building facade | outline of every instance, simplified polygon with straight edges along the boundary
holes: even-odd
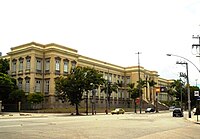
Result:
[[[154,80],[157,84],[154,86],[158,87],[162,86],[167,87],[171,81],[166,79],[160,78],[157,72],[148,70],[143,67],[134,66],[130,67],[123,67],[98,60],[90,58],[85,56],[79,55],[77,50],[64,46],[52,43],[44,45],[38,43],[32,42],[27,44],[22,45],[11,48],[11,51],[7,53],[7,55],[2,57],[10,60],[10,69],[9,74],[17,80],[18,87],[26,92],[26,94],[40,92],[44,94],[45,98],[44,107],[50,107],[52,108],[65,106],[56,96],[55,83],[55,79],[60,76],[66,76],[69,74],[70,70],[77,66],[81,66],[94,68],[104,75],[103,77],[114,83],[116,82],[120,82],[124,85],[119,89],[118,93],[112,93],[111,98],[111,105],[116,106],[127,106],[132,104],[129,93],[127,91],[127,84],[132,83],[137,84],[138,78],[138,68],[140,68],[140,78],[147,81]],[[155,100],[155,88],[150,87],[148,83],[144,89],[143,87],[143,93],[142,97],[144,102],[153,104]],[[96,92],[96,103],[97,107],[104,107],[105,103],[106,94],[100,91],[100,87]],[[166,93],[162,97],[162,99],[168,99],[163,97],[167,97]],[[93,93],[89,93],[89,97],[90,99]]]

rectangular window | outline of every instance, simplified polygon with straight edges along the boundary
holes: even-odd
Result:
[[[31,66],[30,62],[30,59],[26,59],[26,69],[29,70],[30,70],[30,64]]]
[[[108,73],[105,73],[104,75],[104,79],[107,80],[108,80]]]
[[[124,76],[122,76],[122,82],[124,85]]]
[[[64,73],[67,73],[68,71],[68,61],[64,61]]]
[[[23,60],[20,60],[19,63],[19,71],[23,71]]]
[[[127,76],[126,79],[126,83],[129,84],[130,82],[130,76]]]
[[[72,62],[72,70],[75,69],[76,65],[76,62]]]
[[[41,81],[40,80],[36,80],[35,88],[35,92],[41,92]]]
[[[50,59],[46,59],[45,62],[45,71],[49,71],[50,69]]]
[[[25,92],[30,92],[30,79],[26,79],[25,90]]]
[[[49,80],[45,80],[45,94],[49,94],[49,85],[50,81]]]
[[[112,74],[110,72],[109,77],[109,81],[112,82]]]
[[[114,73],[113,78],[114,83],[116,83],[116,73],[115,75]]]
[[[119,74],[118,77],[117,82],[120,83],[121,83],[121,79]]]
[[[41,71],[42,69],[42,60],[40,59],[36,59],[36,69],[37,71]]]
[[[22,80],[18,80],[18,86],[19,90],[22,90]]]
[[[124,93],[125,92],[121,92],[121,97],[124,98],[125,98]]]
[[[60,60],[56,60],[56,66],[55,64],[56,68],[56,71],[60,71]]]
[[[12,64],[12,71],[15,72],[16,72],[16,61],[13,61]]]

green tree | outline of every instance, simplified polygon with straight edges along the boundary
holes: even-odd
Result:
[[[23,102],[21,101],[25,101],[25,92],[22,90],[16,89],[12,91],[9,95],[9,101],[11,102],[18,103],[19,101]]]
[[[141,79],[139,80],[141,81],[137,81],[138,85],[137,83],[137,88],[143,89],[142,88],[146,87],[146,81]]]
[[[42,93],[38,92],[34,93],[30,93],[27,98],[27,101],[32,104],[33,104],[34,108],[35,108],[36,105],[40,103],[44,100],[44,97]]]
[[[8,74],[9,66],[9,61],[6,59],[0,59],[0,73]]]
[[[157,84],[154,80],[150,80],[148,81],[150,88],[150,99],[151,103],[153,100],[152,99],[153,95],[153,91],[156,84]]]
[[[19,101],[23,101],[21,100],[24,99],[24,92],[22,90],[18,90],[17,83],[16,84],[16,79],[15,79],[8,75],[9,65],[9,61],[6,59],[0,59],[0,100],[1,100],[5,103],[13,102],[15,103]]]
[[[115,82],[114,84],[107,80],[108,81],[105,81],[103,88],[101,90],[102,93],[104,91],[106,95],[108,103],[109,109],[110,107],[110,97],[112,93],[113,92],[117,93],[118,91],[118,86]],[[106,112],[107,114],[107,111]]]
[[[66,100],[70,102],[70,104],[76,107],[76,115],[79,115],[78,107],[80,103],[83,99],[83,94],[84,92],[88,92],[90,90],[98,88],[99,84],[103,84],[104,80],[102,77],[102,74],[98,74],[100,73],[94,69],[82,67],[76,67],[76,68],[72,70],[72,72],[66,77],[68,78],[61,77],[57,78],[55,84],[56,82],[56,88],[58,96],[58,97],[64,101]]]
[[[176,91],[175,92],[174,91],[172,95],[178,98],[179,100],[180,96],[179,98],[180,94],[180,92],[183,91],[184,87],[184,84],[182,80],[180,79],[176,80],[175,80],[170,84],[171,88],[172,88]]]
[[[140,112],[141,114],[142,107],[142,103],[143,99],[142,98],[143,92],[143,88],[146,87],[147,83],[146,85],[146,80],[139,79],[141,80],[137,81],[137,87],[140,98]]]
[[[137,113],[137,105],[136,100],[139,96],[139,92],[138,88],[135,88],[135,84],[134,83],[130,83],[129,85],[128,83],[128,90],[127,90],[130,94],[130,96],[133,100],[135,108],[134,111],[135,109],[135,113]]]
[[[16,82],[13,81],[15,80],[8,75],[3,73],[0,73],[0,100],[4,101],[8,101],[9,97],[9,95],[16,87]]]
[[[105,79],[104,79],[102,74],[98,73],[100,72],[94,69],[95,68],[83,67],[84,75],[85,73],[84,85],[84,89],[86,92],[86,114],[88,114],[88,95],[89,91],[91,91],[98,88],[99,86],[104,84],[105,83]],[[93,96],[94,98],[94,94],[93,92]],[[92,111],[93,113],[93,110]]]
[[[177,80],[173,80],[175,81],[171,83],[170,86],[171,90],[170,88],[169,94],[175,97],[176,99],[176,103],[175,105],[183,106],[182,105],[183,101],[185,105],[186,103],[186,95],[185,90],[186,92],[185,88],[186,89],[182,80],[180,79]]]
[[[76,110],[76,115],[79,115],[79,112],[78,107],[80,103],[83,100],[82,95],[83,97],[84,87],[83,80],[85,75],[84,74],[82,70],[82,68],[78,68],[78,67],[74,69],[72,73],[67,76],[67,78],[61,77],[57,78],[55,82],[56,86],[57,94],[60,99],[62,99],[63,103],[66,99],[73,107],[75,104]]]

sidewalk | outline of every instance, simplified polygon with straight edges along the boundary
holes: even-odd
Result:
[[[187,120],[197,124],[200,124],[200,115],[198,115],[198,119],[197,120],[197,115],[193,115],[195,114],[191,113],[191,118],[188,117],[188,112],[186,110],[184,113],[184,116]]]
[[[6,119],[21,118],[29,118],[44,117],[49,117],[47,115],[39,113],[27,113],[13,112],[4,112],[0,113],[0,119]]]

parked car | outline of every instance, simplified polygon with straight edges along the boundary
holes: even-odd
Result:
[[[120,108],[117,108],[113,110],[112,109],[111,114],[124,114],[125,113],[124,109]]]
[[[175,106],[170,106],[169,109],[170,113],[171,111],[172,113],[175,108]]]
[[[148,113],[152,112],[155,112],[155,109],[150,107],[146,109],[145,112],[145,113],[150,112]]]
[[[175,108],[173,111],[173,117],[183,117],[183,113],[180,108]]]

